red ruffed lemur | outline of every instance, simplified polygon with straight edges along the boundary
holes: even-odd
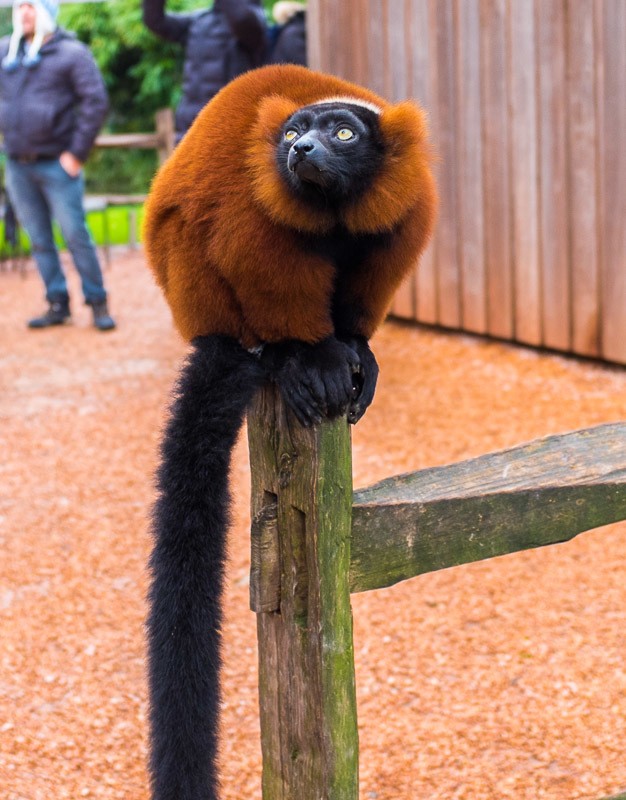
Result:
[[[192,348],[180,376],[163,440],[157,479],[158,496],[153,512],[154,547],[150,562],[152,581],[149,594],[148,643],[151,734],[150,770],[154,800],[216,800],[219,791],[216,769],[219,687],[221,605],[229,506],[228,475],[231,451],[251,398],[265,380],[274,382],[299,421],[306,425],[343,414],[355,424],[373,399],[379,369],[367,342],[383,319],[397,286],[415,264],[433,228],[436,200],[424,115],[412,101],[392,104],[366,89],[337,78],[291,65],[264,67],[237,78],[210,101],[156,177],[146,207],[144,238],[149,262],[171,308],[175,324]]]

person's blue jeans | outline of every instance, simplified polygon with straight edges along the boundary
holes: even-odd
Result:
[[[52,219],[57,221],[81,279],[85,301],[89,303],[98,302],[106,299],[102,273],[94,244],[86,225],[85,214],[83,206],[84,180],[82,173],[76,178],[69,177],[57,158],[25,163],[7,157],[6,166],[6,187],[18,220],[29,236],[35,261],[46,288],[46,298],[50,302],[68,297],[67,285],[53,236]]]

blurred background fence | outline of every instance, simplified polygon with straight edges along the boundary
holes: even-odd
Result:
[[[309,4],[309,55],[311,66],[363,83],[393,100],[413,96],[428,109],[437,156],[441,210],[436,236],[420,267],[398,294],[393,310],[396,316],[626,364],[626,2],[620,0],[310,0]]]

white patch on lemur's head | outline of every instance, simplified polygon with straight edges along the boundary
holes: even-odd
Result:
[[[371,102],[354,97],[348,96],[333,96],[312,103],[309,105],[319,105],[333,103],[337,103],[360,106],[369,110],[378,115],[382,113],[382,108]]]

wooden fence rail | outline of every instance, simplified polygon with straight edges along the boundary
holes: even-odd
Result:
[[[435,237],[419,268],[397,296],[393,313],[408,319],[626,363],[626,152],[626,1],[610,0],[309,0],[308,21],[310,65],[364,84],[392,99],[415,97],[428,109],[437,154],[441,212]]]
[[[135,133],[101,134],[96,138],[95,146],[100,148],[149,149],[156,149],[160,163],[163,163],[171,153],[174,147],[175,136],[174,125],[174,117],[171,108],[158,110],[155,116],[155,132],[147,133]]]
[[[264,800],[358,800],[358,744],[350,593],[384,587],[420,574],[512,552],[566,541],[579,533],[626,518],[626,423],[609,424],[540,440],[464,462],[391,478],[352,494],[350,431],[345,419],[308,429],[300,427],[271,387],[258,394],[248,425],[252,478],[252,540],[251,607],[258,614],[259,676]],[[626,800],[625,794],[611,800]]]
[[[135,133],[101,134],[96,139],[95,146],[99,148],[112,149],[153,149],[157,151],[159,164],[163,164],[173,150],[175,141],[174,116],[170,108],[158,110],[155,116],[155,133]],[[147,194],[108,193],[104,195],[88,195],[85,199],[85,207],[87,211],[100,211],[103,216],[103,228],[105,261],[108,266],[110,262],[110,248],[107,210],[111,207],[142,205],[146,201]],[[135,248],[139,240],[139,226],[138,215],[135,209],[129,208],[128,213],[129,247]]]

